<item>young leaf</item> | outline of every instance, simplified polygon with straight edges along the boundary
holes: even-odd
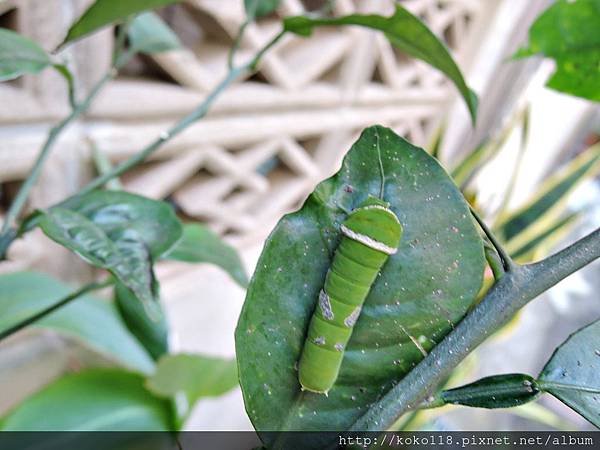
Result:
[[[153,318],[159,318],[160,312],[152,267],[152,260],[167,251],[180,238],[182,231],[181,225],[170,206],[165,203],[118,191],[95,191],[87,195],[75,197],[41,214],[40,225],[45,234],[58,243],[73,251],[94,266],[108,270],[133,292]]]
[[[115,287],[115,303],[125,323],[132,334],[136,336],[152,357],[156,360],[164,354],[168,352],[169,347],[168,342],[168,324],[162,307],[159,300],[155,306],[156,317],[150,317],[142,306],[139,300],[131,290],[121,283],[117,283]],[[158,287],[154,290],[158,291]]]
[[[166,355],[159,360],[155,374],[147,380],[146,387],[157,396],[177,399],[177,395],[184,395],[186,400],[182,402],[178,402],[178,406],[182,406],[178,412],[181,418],[185,418],[199,399],[205,397],[213,397],[222,395],[238,385],[237,369],[235,360],[189,354],[179,354],[175,355]]]
[[[148,354],[125,327],[114,304],[88,296],[84,296],[75,300],[32,325],[34,329],[44,330],[48,329],[77,340],[93,350],[126,366],[144,373],[150,373],[153,369],[154,365]],[[18,272],[0,276],[0,332],[9,328],[54,304],[71,293],[73,289],[44,274],[32,272]]]
[[[304,16],[289,17],[284,19],[284,30],[308,37],[316,27],[323,26],[357,25],[382,31],[391,43],[409,55],[428,63],[442,72],[451,79],[461,94],[467,105],[473,123],[475,123],[477,108],[477,98],[475,93],[469,89],[460,70],[445,46],[429,29],[425,24],[399,4],[395,3],[395,13],[389,17],[385,17],[378,15],[364,15],[356,14],[335,18],[320,18]]]
[[[183,228],[183,236],[168,253],[163,256],[167,259],[189,262],[192,263],[209,263],[217,265],[227,272],[240,286],[246,287],[248,283],[247,275],[242,262],[235,249],[226,243],[215,233],[205,226],[200,224],[186,224]]]
[[[37,43],[19,34],[7,29],[0,28],[0,81],[10,80],[27,73],[34,74],[41,71],[52,64],[50,57]]]
[[[278,8],[280,0],[244,0],[244,5],[248,21],[253,21],[255,18],[259,18],[270,14]]]
[[[122,235],[128,230],[135,231],[149,251],[153,258],[157,258],[166,252],[182,237],[182,226],[173,209],[169,204],[122,191],[107,191],[97,190],[85,195],[73,197],[57,206],[81,213],[105,231],[109,236]]]
[[[547,86],[558,91],[600,102],[600,69],[597,64],[600,59],[600,0],[559,0],[542,13],[529,30],[529,44],[516,53],[515,57],[526,57],[538,54],[554,59],[556,63],[556,70],[548,82]]]
[[[133,230],[129,230],[120,236],[109,237],[104,230],[80,213],[55,206],[45,213],[39,225],[45,234],[53,240],[79,255],[86,261],[94,266],[108,270],[127,287],[133,291],[149,313],[156,317],[158,313],[156,293],[154,289],[154,276],[152,270],[152,262],[148,250],[141,239]]]
[[[2,431],[168,431],[173,427],[169,402],[154,396],[144,388],[144,378],[140,375],[116,369],[95,369],[64,377],[54,382],[28,398],[5,416],[2,421]]]
[[[135,14],[148,10],[159,8],[176,2],[178,0],[129,0],[125,1],[119,0],[96,0],[70,28],[61,46],[81,38],[102,28],[115,22],[121,21]]]
[[[511,240],[534,224],[551,211],[560,206],[560,204],[575,187],[590,175],[596,174],[600,167],[600,143],[591,147],[570,162],[562,170],[545,182],[534,198],[516,211],[502,218],[495,228],[498,234],[506,240]]]
[[[422,351],[428,351],[460,321],[475,298],[482,283],[485,264],[482,242],[463,196],[437,161],[423,150],[412,145],[384,127],[376,126],[365,130],[349,152],[337,174],[319,184],[300,210],[281,219],[267,241],[250,284],[236,331],[236,351],[242,389],[248,414],[257,430],[345,430],[364,413],[365,408],[383,395],[423,358]],[[397,253],[389,258],[376,280],[367,298],[344,355],[340,375],[327,396],[301,391],[296,367],[315,305],[340,237],[339,227],[348,212],[365,200],[369,194],[379,196],[382,167],[385,174],[385,200],[390,202],[405,231]],[[273,435],[263,437],[270,443]]]
[[[180,48],[181,44],[177,36],[165,22],[156,14],[152,12],[146,12],[140,14],[132,21],[128,31],[129,42],[132,50],[143,53],[158,53]]]
[[[515,407],[527,403],[536,399],[540,394],[540,390],[531,376],[523,374],[503,374],[483,378],[472,383],[456,388],[444,391],[439,395],[445,404],[455,404],[473,407],[486,408],[490,409]]]
[[[600,379],[598,375],[600,371],[600,321],[596,321],[571,335],[565,342],[558,347],[542,371],[538,379],[538,383],[541,389],[551,394],[576,411],[600,429]]]

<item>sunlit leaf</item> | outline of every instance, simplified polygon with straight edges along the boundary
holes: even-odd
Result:
[[[554,59],[556,64],[556,70],[548,82],[547,86],[558,91],[600,102],[600,68],[598,62],[600,58],[600,0],[558,0],[543,13],[538,18],[529,30],[529,44],[517,52],[516,57],[525,57],[538,54]]]

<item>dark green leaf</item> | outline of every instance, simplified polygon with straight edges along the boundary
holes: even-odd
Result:
[[[232,360],[189,354],[179,354],[177,355],[167,355],[159,360],[155,374],[147,380],[146,386],[157,396],[176,398],[180,394],[185,395],[186,401],[177,405],[181,407],[179,413],[181,417],[185,417],[200,398],[220,396],[238,385],[236,361]]]
[[[540,374],[538,382],[541,389],[553,395],[579,413],[597,427],[600,428],[600,379],[598,375],[600,371],[600,321],[596,321],[573,334],[556,350]]]
[[[280,0],[244,0],[244,5],[247,17],[249,21],[253,21],[255,18],[259,18],[270,14],[278,8]]]
[[[150,357],[138,342],[128,331],[122,321],[113,303],[104,301],[89,296],[85,296],[75,300],[31,326],[37,329],[50,329],[79,341],[96,351],[125,365],[145,373],[151,372],[154,366]],[[10,328],[25,319],[56,303],[65,296],[71,293],[73,289],[46,275],[32,272],[19,272],[0,276],[0,332]]]
[[[146,12],[137,16],[132,22],[128,31],[129,40],[131,48],[137,52],[146,53],[158,53],[180,48],[181,44],[177,36],[165,22],[156,14],[152,12]]]
[[[356,25],[370,28],[382,31],[392,44],[408,54],[429,64],[441,71],[452,80],[462,95],[470,112],[473,123],[475,122],[477,107],[477,98],[474,92],[469,89],[460,70],[445,46],[429,29],[426,25],[404,8],[397,3],[395,12],[390,18],[377,15],[363,15],[355,14],[337,18],[322,18],[302,16],[289,17],[284,20],[284,26],[285,30],[304,36],[310,35],[315,27],[323,26]]]
[[[119,0],[96,0],[70,28],[64,41],[61,46],[85,36],[113,23],[121,21],[133,15],[147,10],[159,8],[176,2],[178,0],[129,0],[125,1]]]
[[[536,382],[531,376],[523,374],[503,374],[483,378],[474,382],[454,389],[443,391],[441,397],[445,403],[462,405],[466,406],[492,409],[499,408],[507,408],[519,406],[534,400],[540,395],[540,391],[536,384]]]
[[[573,160],[556,175],[546,181],[534,198],[525,205],[502,220],[496,228],[498,233],[506,240],[510,240],[534,224],[560,202],[580,183],[591,174],[595,174],[600,167],[600,145],[594,145]]]
[[[34,74],[41,71],[52,64],[50,57],[37,43],[8,29],[0,28],[0,81],[13,79],[27,73]]]
[[[156,304],[155,312],[157,316],[151,318],[133,292],[121,283],[117,283],[115,290],[115,302],[118,309],[129,330],[134,334],[155,360],[164,354],[168,352],[169,347],[168,342],[168,325],[160,302]]]
[[[162,431],[171,430],[171,415],[169,402],[154,396],[143,387],[144,379],[141,375],[114,369],[96,369],[61,378],[30,397],[20,404],[3,419],[2,430],[25,431]]]
[[[366,129],[347,155],[339,172],[331,178],[319,184],[300,210],[283,218],[268,239],[251,282],[236,331],[236,346],[241,383],[247,411],[257,430],[345,430],[377,399],[383,395],[423,358],[421,350],[427,351],[443,338],[463,316],[475,298],[481,286],[485,264],[482,242],[462,195],[435,159],[385,128],[377,126]],[[367,298],[346,351],[339,377],[327,396],[300,391],[296,366],[318,295],[340,238],[339,226],[351,209],[361,203],[369,194],[378,195],[380,187],[379,152],[385,175],[385,197],[403,225],[404,232],[399,251],[387,261]]]
[[[246,287],[248,283],[247,275],[242,262],[235,249],[226,243],[215,233],[205,226],[200,224],[186,224],[183,229],[183,237],[164,257],[168,259],[188,262],[193,263],[209,263],[217,265],[227,272],[240,286]]]
[[[153,258],[158,257],[169,250],[182,236],[182,226],[173,209],[169,204],[121,191],[107,191],[97,190],[85,195],[73,197],[67,201],[60,204],[60,207],[79,212],[91,220],[110,236],[125,234],[128,229],[136,232],[148,248]]]
[[[158,317],[157,294],[154,289],[154,277],[152,269],[152,262],[147,248],[135,231],[131,230],[113,240],[96,224],[80,213],[55,206],[45,213],[40,223],[40,227],[48,237],[79,255],[87,262],[97,267],[109,270],[115,276],[126,286],[131,289],[142,303],[149,314],[154,318]]]
[[[55,241],[78,254],[92,265],[109,270],[126,286],[130,289],[143,304],[146,310],[154,320],[158,320],[161,314],[152,267],[153,259],[168,250],[181,236],[182,228],[171,207],[165,203],[148,199],[124,192],[108,191],[96,191],[87,195],[73,198],[43,213],[40,225],[45,234]]]
[[[556,70],[547,85],[552,89],[592,100],[600,101],[600,68],[598,64],[600,60],[600,0],[559,0],[542,13],[529,30],[529,45],[519,50],[515,56],[520,57],[525,57],[537,54],[542,54],[556,61]]]

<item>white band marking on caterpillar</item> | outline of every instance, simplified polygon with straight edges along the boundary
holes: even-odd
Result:
[[[364,245],[373,249],[389,255],[394,255],[397,251],[397,249],[389,246],[370,237],[356,232],[348,228],[344,225],[341,225],[341,229],[342,233],[351,239],[359,242]]]

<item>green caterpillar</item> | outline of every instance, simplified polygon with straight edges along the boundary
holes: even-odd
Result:
[[[303,390],[327,394],[337,379],[345,350],[364,302],[378,274],[390,255],[396,253],[402,234],[402,226],[394,212],[389,209],[389,204],[377,198],[370,196],[367,200],[352,212],[340,227],[343,236],[334,256],[332,265],[328,271],[324,287],[320,292],[317,306],[311,320],[299,364],[299,381]]]

